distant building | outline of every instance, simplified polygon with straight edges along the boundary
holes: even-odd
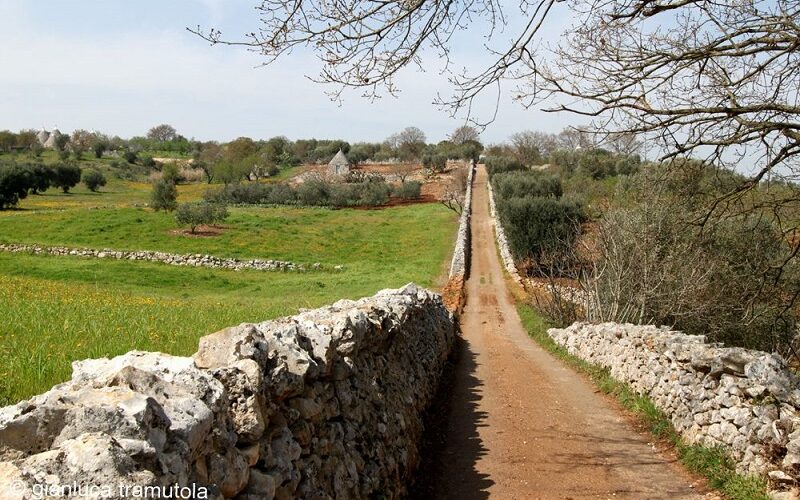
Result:
[[[48,149],[53,149],[53,150],[57,149],[57,141],[62,135],[60,131],[55,127],[54,130],[48,133],[47,131],[43,130],[39,133],[39,138],[45,134],[49,135],[42,145]]]
[[[336,175],[344,175],[350,172],[351,165],[347,158],[344,154],[341,149],[337,153],[331,160],[328,165],[329,165],[329,173]]]
[[[44,146],[50,136],[50,133],[43,128],[37,133],[37,139],[41,146]]]

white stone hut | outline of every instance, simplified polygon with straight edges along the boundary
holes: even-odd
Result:
[[[351,166],[349,161],[341,149],[337,153],[331,160],[328,165],[329,167],[329,173],[335,175],[344,175],[350,172]]]
[[[46,130],[43,128],[38,132],[37,137],[38,142],[39,140],[40,145],[44,147],[51,134]]]
[[[61,132],[57,128],[53,128],[55,129],[50,133],[48,138],[43,145],[45,148],[54,150],[57,149],[57,141],[60,136],[62,136]]]

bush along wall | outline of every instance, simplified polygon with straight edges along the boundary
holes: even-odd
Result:
[[[581,225],[585,220],[584,211],[579,203],[561,198],[563,192],[560,180],[555,176],[536,171],[519,170],[494,173],[490,180],[499,223],[502,227],[511,253],[519,268],[527,275],[550,275],[557,274],[574,266],[574,246],[580,234]]]

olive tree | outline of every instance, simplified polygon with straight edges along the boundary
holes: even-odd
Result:
[[[177,206],[175,217],[178,224],[185,226],[189,226],[191,233],[195,233],[197,227],[201,225],[208,225],[224,221],[228,217],[228,212],[226,206],[221,204],[214,204],[206,202],[200,202],[198,203],[183,203]]]

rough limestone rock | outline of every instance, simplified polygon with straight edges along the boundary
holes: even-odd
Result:
[[[663,328],[625,324],[606,323],[600,324],[576,323],[565,329],[550,329],[547,334],[572,354],[592,363],[608,368],[613,377],[630,385],[637,391],[650,397],[659,409],[669,416],[674,426],[689,442],[724,447],[736,462],[738,470],[743,473],[768,475],[774,486],[797,484],[800,474],[800,379],[793,374],[781,357],[769,353],[706,343],[704,336],[693,336]]]
[[[473,161],[469,166],[464,203],[461,213],[454,251],[449,274],[449,278],[462,277],[466,278],[468,273],[470,245],[470,236],[472,188],[476,165]]]
[[[255,499],[400,497],[418,461],[418,449],[422,428],[422,414],[431,402],[457,329],[439,296],[410,284],[401,290],[385,290],[370,298],[343,302],[288,318],[228,328],[201,339],[198,352],[191,358],[136,351],[111,359],[84,360],[73,364],[73,378],[41,395],[0,410],[0,499],[42,498],[42,493],[65,497],[64,492],[88,498],[130,498],[135,488],[158,488],[164,497],[181,487],[185,497]]]

